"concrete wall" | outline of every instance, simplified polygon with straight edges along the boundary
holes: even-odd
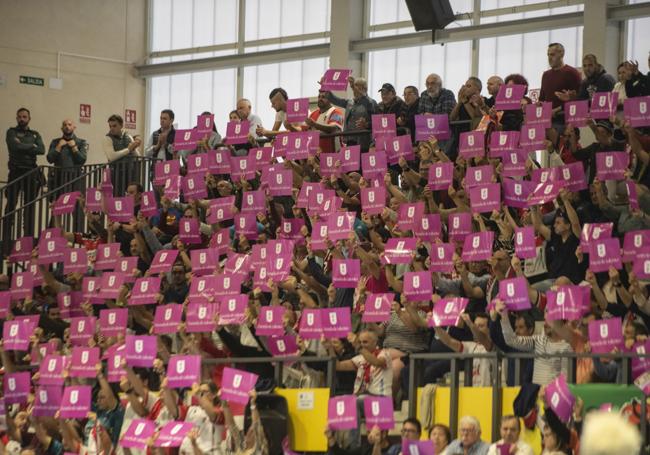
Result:
[[[77,135],[88,140],[90,144],[88,163],[105,162],[99,143],[108,130],[106,120],[113,112],[124,116],[125,109],[135,109],[137,113],[136,133],[141,134],[144,128],[145,90],[144,80],[133,77],[133,65],[67,56],[60,58],[60,76],[63,80],[63,87],[60,91],[49,87],[49,78],[57,78],[57,52],[65,52],[128,62],[142,61],[146,52],[147,0],[3,0],[0,4],[0,129],[3,133],[0,148],[0,180],[6,180],[8,154],[4,137],[5,128],[15,125],[15,110],[23,105],[32,111],[31,127],[40,132],[47,147],[50,140],[60,134],[60,126],[63,118],[72,118],[77,125]],[[19,84],[19,75],[35,76],[45,79],[45,87]],[[79,123],[79,104],[91,104],[91,123]],[[45,158],[41,158],[38,164],[46,164]]]

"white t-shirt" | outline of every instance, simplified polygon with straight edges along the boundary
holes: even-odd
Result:
[[[385,361],[386,367],[382,368],[370,366],[370,376],[369,381],[366,385],[364,378],[365,371],[368,364],[362,355],[355,356],[351,360],[357,368],[357,372],[354,387],[354,393],[358,395],[363,394],[367,394],[389,396],[392,394],[392,383],[393,377],[391,356],[387,350],[383,349],[378,353],[377,357]]]
[[[220,454],[220,445],[223,437],[224,425],[216,424],[212,422],[203,408],[197,405],[189,406],[186,416],[185,421],[190,422],[200,431],[197,440],[198,446],[203,453],[208,454]],[[194,454],[191,442],[187,437],[183,440],[180,450],[180,455],[192,455]]]
[[[491,386],[492,382],[491,360],[486,358],[473,358],[472,379],[472,386],[477,387],[484,387]],[[475,342],[462,341],[463,350],[462,352],[467,353],[480,354],[487,353],[487,351],[483,345]]]

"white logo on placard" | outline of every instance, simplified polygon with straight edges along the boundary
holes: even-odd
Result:
[[[306,319],[308,327],[314,324],[314,314],[312,313],[308,313]]]
[[[331,312],[330,314],[329,312],[329,320],[331,325],[335,326],[338,322],[337,314],[335,312]]]
[[[70,394],[70,404],[74,405],[77,403],[79,398],[79,394],[78,390],[72,390]]]
[[[46,390],[41,389],[40,391],[39,389],[39,401],[44,404],[47,403],[48,399],[48,395]]]
[[[112,312],[108,314],[108,324],[110,325],[114,325],[116,321],[116,313],[114,312]]]
[[[541,106],[537,106],[535,111],[536,113],[536,117],[539,118],[541,117],[543,112],[543,108]]]
[[[510,98],[512,97],[513,89],[511,87],[507,87],[505,91],[505,96],[506,98]]]
[[[55,369],[57,365],[57,360],[55,359],[50,359],[48,363],[47,369],[49,372],[53,372]]]
[[[285,352],[286,348],[286,346],[283,340],[278,340],[277,343],[277,350],[280,352]]]
[[[604,244],[598,244],[597,247],[597,253],[600,258],[601,258],[605,257],[606,253],[606,249]]]
[[[339,264],[339,273],[342,277],[343,276],[347,275],[347,265],[348,264],[343,263]]]
[[[444,313],[447,314],[451,313],[454,309],[455,307],[455,302],[453,301],[449,301],[451,302],[447,302],[444,309]]]
[[[520,184],[515,184],[513,188],[515,195],[519,195],[518,196],[522,194],[522,185]]]
[[[607,338],[608,336],[608,327],[606,324],[602,324],[601,326],[600,324],[600,334],[601,338]]]
[[[235,374],[233,378],[233,387],[235,388],[239,388],[242,382],[242,378],[243,379],[241,374]]]
[[[139,436],[143,431],[145,427],[145,424],[143,423],[138,423],[134,431],[134,435],[137,436]]]
[[[22,287],[23,283],[23,276],[17,276],[16,279],[16,283],[17,287]]]
[[[486,200],[488,197],[488,189],[486,188],[481,188],[480,193],[480,197],[482,200]]]
[[[345,412],[345,403],[341,401],[340,401],[336,403],[336,412],[338,416],[342,416]]]
[[[81,359],[80,359],[82,364],[86,364],[88,362],[89,358],[89,352],[87,351],[82,351],[81,355]]]
[[[381,125],[384,129],[385,128],[388,126],[388,119],[386,117],[382,117],[381,120]]]
[[[149,282],[147,281],[142,281],[140,287],[140,291],[143,293],[147,292],[149,284]]]
[[[139,340],[135,340],[134,348],[137,353],[141,353],[142,352],[144,347],[143,344],[143,340],[137,339]]]
[[[435,170],[435,177],[437,178],[441,178],[442,176],[442,168],[440,167],[436,167]]]
[[[478,248],[480,245],[480,237],[477,236],[472,239],[472,247],[474,248]]]
[[[419,275],[415,275],[412,279],[412,286],[414,289],[418,289],[420,286],[420,279]]]
[[[15,391],[16,387],[16,382],[15,378],[12,377],[8,379],[8,389],[11,391]]]
[[[499,145],[504,146],[506,144],[508,137],[504,134],[500,134],[499,137]]]
[[[378,416],[380,411],[379,404],[377,401],[373,401],[371,404],[371,412],[373,416]]]
[[[569,107],[569,113],[572,117],[576,115],[577,107],[575,104]]]
[[[554,408],[557,408],[560,398],[558,393],[556,392],[554,392],[551,399],[551,402]]]
[[[224,277],[223,284],[224,289],[229,289],[231,284],[230,277]]]
[[[185,370],[185,360],[178,360],[176,364],[176,371],[178,374],[182,374]]]
[[[407,216],[408,218],[412,218],[415,214],[415,207],[411,206],[407,208]]]
[[[85,326],[85,322],[84,320],[80,320],[77,325],[77,333],[81,333],[84,332]]]
[[[118,200],[116,200],[115,203],[115,208],[117,211],[121,211],[122,209],[122,201]]]
[[[370,166],[374,167],[376,164],[376,160],[374,156],[370,156],[369,158],[369,162]]]
[[[201,306],[198,308],[197,317],[199,319],[203,319],[206,317],[207,313],[207,307],[205,306]]]
[[[170,430],[170,434],[173,435],[177,434],[181,429],[183,426],[183,424],[177,424]]]
[[[469,146],[474,146],[475,140],[474,142],[474,137],[475,136],[471,135],[467,137],[467,142]]]
[[[434,129],[435,127],[435,118],[427,118],[427,128],[430,129]]]
[[[191,133],[192,135],[191,131],[186,131],[184,134],[183,140],[188,141],[191,137]]]

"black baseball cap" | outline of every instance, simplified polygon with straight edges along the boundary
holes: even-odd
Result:
[[[380,89],[379,92],[381,92],[384,90],[393,91],[391,92],[396,92],[396,91],[393,85],[389,83],[384,83]]]

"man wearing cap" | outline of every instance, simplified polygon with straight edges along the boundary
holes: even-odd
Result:
[[[381,114],[387,114],[394,113],[397,119],[401,116],[406,106],[403,100],[396,95],[396,91],[393,85],[389,83],[384,83],[378,92],[381,94],[381,101],[378,105],[377,112]]]
[[[330,134],[338,132],[343,129],[343,113],[341,109],[333,105],[327,95],[327,91],[319,91],[317,102],[318,108],[311,113],[305,122],[311,130],[315,130],[319,131],[323,134]],[[340,142],[340,138],[330,137],[321,137],[319,143],[322,153],[333,153],[339,148]]]

